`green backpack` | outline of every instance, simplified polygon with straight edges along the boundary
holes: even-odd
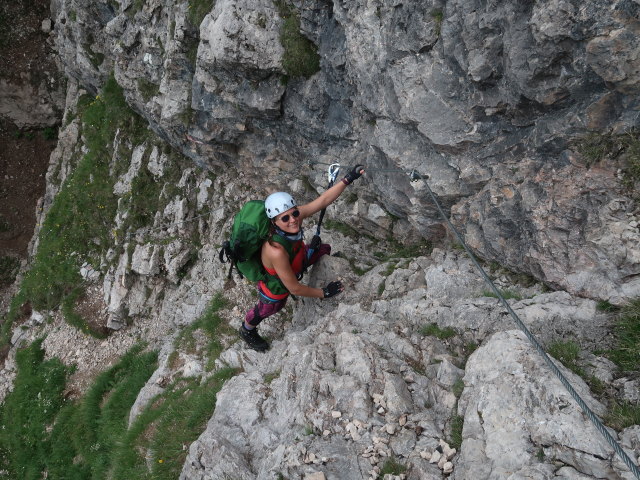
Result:
[[[269,236],[271,223],[265,212],[264,201],[260,200],[251,200],[245,204],[239,212],[235,215],[229,241],[224,243],[218,257],[222,263],[230,262],[229,277],[231,276],[234,265],[241,277],[245,277],[252,282],[264,280],[266,275],[260,256],[262,246]],[[291,246],[286,242],[277,242],[283,244],[291,257]],[[275,235],[274,240],[279,241],[279,236]]]

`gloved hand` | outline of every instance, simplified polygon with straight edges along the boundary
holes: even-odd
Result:
[[[314,235],[311,241],[308,246],[309,249],[315,251],[318,249],[321,243],[321,239],[319,235]]]
[[[328,284],[323,290],[324,296],[324,298],[329,298],[336,295],[344,290],[344,288],[341,282],[339,281],[333,281]]]
[[[352,170],[344,177],[343,181],[346,185],[350,185],[350,184],[361,176],[364,172],[364,165],[363,165],[357,164],[359,165],[354,166]]]

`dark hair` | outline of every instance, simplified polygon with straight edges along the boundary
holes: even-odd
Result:
[[[273,236],[276,232],[276,228],[274,219],[271,219],[270,227],[267,239],[267,241],[271,246],[275,246],[275,242],[273,240]]]

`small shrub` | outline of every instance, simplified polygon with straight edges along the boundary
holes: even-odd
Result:
[[[381,469],[379,473],[379,479],[383,479],[385,475],[389,474],[394,475],[399,475],[407,471],[407,467],[396,460],[395,457],[391,457],[386,460]]]
[[[450,338],[456,335],[457,333],[453,328],[449,327],[442,329],[435,323],[433,323],[424,326],[420,329],[420,333],[424,336],[434,336],[442,340]]]
[[[444,12],[440,9],[433,9],[431,12],[431,16],[434,20],[436,25],[435,27],[436,35],[440,36],[441,32],[441,28],[444,17]]]
[[[275,3],[284,22],[280,34],[280,39],[284,50],[283,61],[283,67],[288,76],[293,77],[304,77],[308,78],[320,70],[320,58],[318,54],[316,45],[300,33],[300,21],[297,11],[284,0],[279,0]]]
[[[379,285],[377,291],[378,296],[380,296],[384,293],[385,287],[385,281],[382,281]]]

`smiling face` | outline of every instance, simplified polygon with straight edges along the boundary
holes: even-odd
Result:
[[[277,216],[274,220],[275,225],[284,231],[288,233],[294,234],[299,232],[301,227],[302,220],[300,216],[299,217],[300,213],[297,207],[295,207],[288,210]]]

